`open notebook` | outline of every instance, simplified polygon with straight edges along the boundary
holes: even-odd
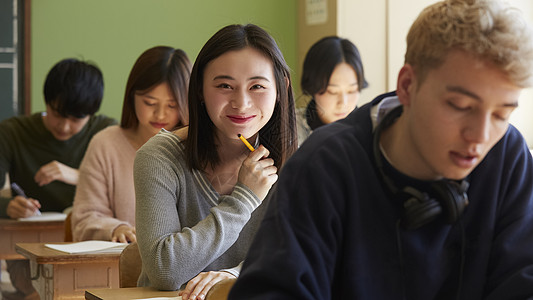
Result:
[[[71,254],[106,254],[121,253],[124,248],[129,244],[127,243],[119,243],[107,241],[91,240],[89,241],[85,241],[72,243],[62,244],[45,244],[45,248],[46,247],[59,251]]]

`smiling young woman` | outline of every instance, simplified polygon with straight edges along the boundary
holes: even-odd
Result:
[[[210,38],[199,53],[192,70],[189,89],[190,126],[176,131],[158,134],[140,149],[135,160],[136,217],[139,247],[143,263],[139,284],[166,290],[184,289],[181,293],[184,299],[203,299],[215,282],[238,276],[241,263],[261,218],[267,196],[278,175],[278,170],[296,149],[296,133],[293,96],[289,70],[276,43],[266,31],[255,25],[231,25],[223,28]],[[249,140],[256,150],[250,151],[239,138],[239,134]]]

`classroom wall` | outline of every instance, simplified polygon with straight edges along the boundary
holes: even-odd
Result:
[[[351,39],[359,48],[362,56],[369,85],[361,94],[361,104],[370,101],[378,94],[395,89],[397,72],[403,63],[403,56],[405,49],[405,37],[409,27],[422,8],[437,1],[431,0],[408,0],[404,1],[376,0],[371,1],[361,0],[271,0],[267,1],[251,0],[212,0],[190,1],[162,0],[155,1],[137,0],[90,1],[74,0],[41,0],[32,2],[32,72],[31,76],[32,112],[43,111],[42,85],[47,72],[55,62],[66,57],[75,57],[92,60],[103,70],[106,87],[101,112],[116,118],[120,118],[124,89],[128,74],[136,58],[146,49],[155,45],[167,45],[184,49],[193,61],[206,40],[222,26],[233,23],[256,23],[269,31],[277,41],[293,71],[292,75],[296,96],[300,101],[299,83],[302,60],[309,46],[323,36],[333,34]],[[526,89],[520,99],[520,106],[510,120],[524,135],[529,145],[533,148],[533,126],[530,115],[533,110],[533,89]],[[322,2],[326,4],[328,16],[325,24],[305,25],[305,4]],[[521,9],[529,20],[533,23],[533,2],[529,0],[509,0],[512,4]]]
[[[387,8],[388,0],[375,0],[371,1],[359,0],[329,0],[337,2],[338,11],[337,16],[337,34],[342,37],[350,39],[359,49],[363,63],[366,79],[369,85],[366,89],[362,90],[359,105],[369,102],[376,96],[385,92],[389,91],[387,78],[388,70],[388,65],[387,54],[392,48],[388,45],[387,38],[387,29],[388,23]],[[404,3],[404,0],[398,2]]]
[[[67,57],[73,57],[93,61],[103,70],[105,84],[104,97],[100,112],[120,120],[123,96],[128,74],[137,57],[145,50],[156,45],[165,45],[183,49],[193,62],[203,45],[217,30],[226,25],[237,23],[254,23],[269,31],[278,43],[288,64],[294,71],[292,75],[296,82],[299,77],[296,67],[297,46],[297,21],[296,0],[271,0],[267,1],[253,0],[211,0],[189,1],[165,0],[150,1],[142,0],[41,0],[32,2],[31,29],[32,33],[31,58],[32,65],[31,84],[32,113],[45,110],[42,88],[46,74],[57,61]]]
[[[310,47],[316,42],[322,38],[328,36],[336,35],[337,31],[337,1],[327,0],[298,0],[298,34],[297,57],[297,69],[300,76],[302,71],[304,58]],[[310,99],[310,97],[305,97],[302,95],[297,95],[297,106],[306,106]]]

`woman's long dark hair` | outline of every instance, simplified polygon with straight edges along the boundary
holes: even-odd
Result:
[[[240,50],[249,47],[254,48],[272,60],[276,85],[277,97],[273,115],[267,123],[259,132],[260,143],[270,151],[270,155],[279,169],[297,148],[297,142],[294,100],[290,71],[279,48],[273,38],[264,29],[252,24],[246,25],[230,25],[221,29],[208,40],[199,53],[192,69],[189,87],[189,106],[190,120],[186,145],[186,156],[188,164],[191,169],[205,170],[208,165],[214,167],[220,162],[215,141],[215,127],[208,115],[204,105],[203,84],[204,71],[209,62],[227,52]]]

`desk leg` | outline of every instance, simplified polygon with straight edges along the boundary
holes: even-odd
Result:
[[[37,265],[35,262],[30,262],[33,280],[32,282],[34,287],[38,292],[42,300],[84,299],[85,294],[85,290],[99,288],[119,288],[118,262],[94,263],[52,264]]]
[[[53,282],[54,270],[53,265],[39,265],[34,261],[30,259],[30,267],[32,279],[32,284],[35,289],[38,293],[41,300],[50,300],[54,299],[54,280]]]

